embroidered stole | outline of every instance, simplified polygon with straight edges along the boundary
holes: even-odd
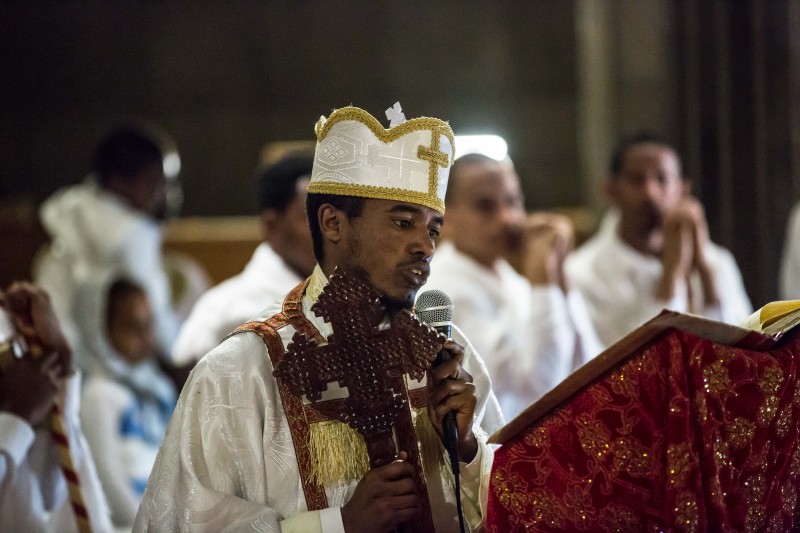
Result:
[[[319,510],[329,507],[325,491],[316,474],[310,445],[312,432],[311,425],[322,423],[345,425],[337,420],[337,414],[343,410],[344,400],[340,399],[304,404],[301,397],[290,392],[287,386],[276,380],[293,441],[304,493],[308,510]],[[393,389],[402,393],[407,399],[406,405],[395,421],[394,432],[398,449],[408,452],[408,461],[415,467],[415,481],[420,493],[422,510],[419,518],[402,525],[415,532],[434,532],[430,503],[417,434],[411,412],[411,408],[424,410],[427,406],[427,386],[409,391],[401,374],[392,378]],[[309,280],[305,280],[290,291],[283,302],[282,311],[261,322],[249,322],[238,327],[231,335],[246,331],[257,333],[266,345],[273,367],[277,367],[286,351],[278,331],[289,324],[310,341],[319,345],[327,342],[314,325],[303,314],[301,301]],[[426,417],[418,416],[418,423],[430,425]],[[426,450],[426,454],[438,454],[438,448]]]

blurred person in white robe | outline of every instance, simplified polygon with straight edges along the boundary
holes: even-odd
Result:
[[[313,156],[295,152],[260,171],[258,178],[261,209],[260,218],[264,240],[257,248],[243,272],[224,281],[202,295],[183,324],[173,349],[173,361],[178,364],[187,364],[198,360],[238,326],[256,315],[309,275],[315,264],[305,211],[305,192],[312,169]]]
[[[98,474],[107,497],[114,527],[130,532],[160,444],[176,402],[176,393],[172,381],[158,366],[153,311],[146,293],[141,285],[112,273],[89,282],[76,289],[76,315],[84,343],[87,376],[82,390],[80,415],[85,436],[94,456]]]
[[[93,278],[110,271],[122,272],[145,287],[156,313],[157,337],[161,354],[168,356],[178,331],[179,322],[171,304],[171,291],[162,260],[162,222],[179,194],[177,183],[180,160],[173,143],[165,134],[149,126],[134,124],[124,124],[111,129],[95,148],[92,173],[81,183],[60,189],[44,202],[40,210],[41,221],[51,240],[38,262],[35,274],[36,281],[50,293],[56,311],[62,320],[65,333],[72,344],[78,346],[80,339],[73,316],[74,288]],[[82,368],[81,351],[76,349],[76,363]]]
[[[28,283],[15,283],[4,294],[0,292],[0,385],[0,531],[75,532],[79,530],[75,512],[70,501],[67,482],[59,460],[59,450],[54,437],[50,417],[54,405],[58,405],[69,445],[71,461],[77,475],[90,526],[97,532],[112,532],[107,507],[91,454],[82,433],[78,413],[80,398],[80,374],[71,369],[71,350],[61,330],[47,294],[40,288]],[[35,358],[23,346],[31,347],[34,342],[42,349],[42,354]],[[13,347],[20,351],[9,352]]]
[[[431,274],[426,288],[443,290],[453,301],[453,320],[469,333],[471,341],[486,363],[497,396],[506,419],[511,419],[599,352],[601,347],[580,294],[568,288],[563,271],[564,260],[572,248],[573,235],[570,221],[565,217],[550,213],[526,214],[518,175],[510,161],[497,161],[480,154],[468,154],[456,160],[451,172],[446,199],[447,211],[442,241],[431,264]],[[521,274],[508,262],[510,256],[519,267]]]
[[[613,207],[605,216],[596,235],[573,253],[566,263],[567,280],[583,294],[598,335],[605,345],[611,345],[666,308],[681,312],[689,312],[735,325],[748,317],[752,310],[736,261],[728,250],[711,242],[703,207],[691,193],[691,183],[684,174],[678,152],[663,139],[648,133],[640,133],[623,140],[613,154],[609,176],[605,183],[607,195]]]

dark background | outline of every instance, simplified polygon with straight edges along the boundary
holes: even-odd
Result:
[[[352,103],[383,119],[383,110],[399,99],[408,118],[425,115],[448,119],[456,133],[495,133],[504,136],[523,180],[529,209],[581,207],[597,215],[604,205],[599,189],[611,148],[620,135],[646,127],[671,138],[684,155],[685,166],[706,208],[713,238],[736,254],[755,307],[776,298],[776,276],[787,214],[800,189],[800,3],[796,0],[729,1],[717,0],[543,0],[494,3],[449,0],[431,3],[380,0],[318,1],[7,2],[0,4],[0,204],[7,214],[21,204],[35,206],[57,188],[81,180],[87,172],[91,150],[104,131],[117,120],[129,117],[151,120],[172,133],[181,151],[185,216],[243,215],[255,213],[253,177],[262,145],[273,140],[313,140],[313,125],[319,115]],[[19,246],[2,232],[7,262]]]

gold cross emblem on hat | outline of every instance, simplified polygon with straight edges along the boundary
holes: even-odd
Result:
[[[419,159],[429,161],[431,168],[431,172],[436,172],[436,165],[447,168],[449,164],[449,155],[439,150],[439,142],[441,133],[435,128],[432,132],[432,137],[431,146],[427,147],[422,145],[419,146],[417,156]]]

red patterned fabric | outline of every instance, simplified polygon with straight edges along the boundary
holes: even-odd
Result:
[[[797,504],[800,475],[798,362],[795,356],[800,354],[800,334],[796,330],[770,351],[752,351],[711,342],[672,328],[655,338],[613,369],[496,450],[489,494],[487,532],[500,533],[519,531],[789,531],[798,526]]]

